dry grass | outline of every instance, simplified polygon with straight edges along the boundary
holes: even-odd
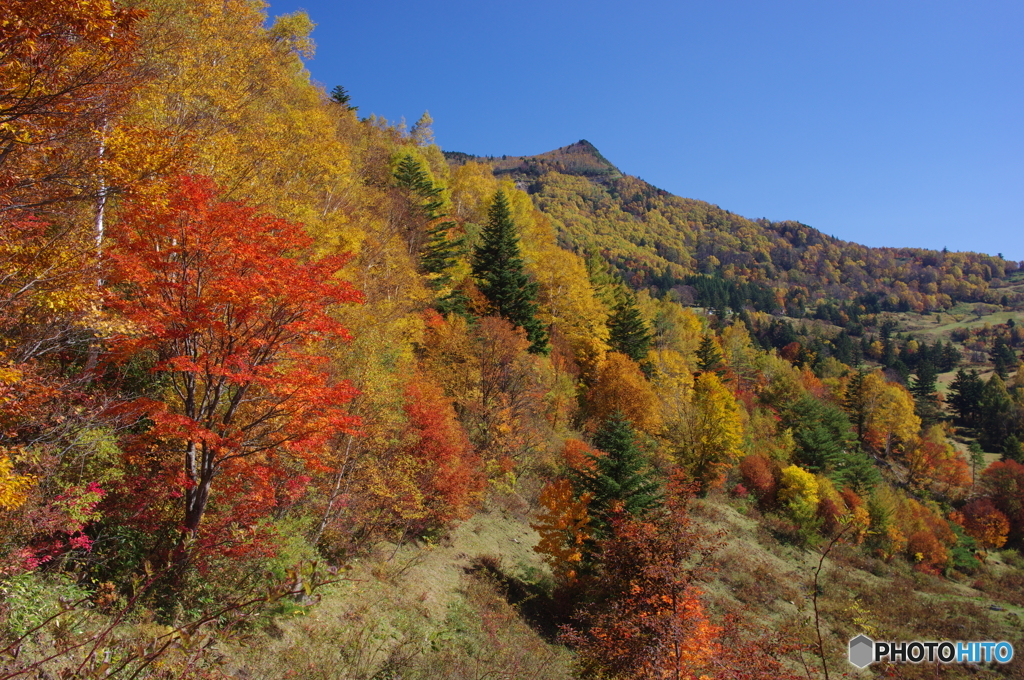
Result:
[[[1009,551],[991,575],[978,581],[981,590],[917,572],[899,559],[889,564],[868,555],[855,546],[839,545],[825,558],[819,580],[818,605],[826,653],[833,676],[870,677],[883,670],[877,667],[859,673],[845,661],[847,640],[863,632],[876,639],[901,640],[1007,640],[1022,648],[1024,608],[1017,605],[1024,596],[1024,560]],[[719,497],[697,503],[693,513],[709,531],[726,531],[724,544],[715,557],[716,574],[706,589],[713,608],[719,611],[738,611],[773,627],[791,626],[805,643],[814,641],[813,581],[820,554],[815,549],[803,549],[780,542],[759,522],[743,513],[750,511],[741,503]],[[891,678],[1024,678],[1024,657],[1019,655],[1009,666],[979,667],[945,667],[937,677],[933,667],[904,664],[888,669]],[[817,661],[805,653],[805,659],[813,675],[820,667]]]
[[[532,550],[538,538],[529,525],[521,502],[507,498],[471,518],[433,544],[379,545],[373,554],[352,565],[347,580],[325,594],[321,603],[302,616],[278,622],[278,636],[256,647],[232,651],[233,667],[254,680],[271,680],[292,677],[316,680],[385,680],[389,678],[567,678],[570,658],[564,649],[547,644],[506,601],[498,583],[475,573],[481,558],[487,558],[513,574],[543,573],[546,569],[538,554]]]

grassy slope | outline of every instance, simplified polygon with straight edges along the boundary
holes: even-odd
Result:
[[[350,581],[335,587],[303,616],[282,617],[270,640],[230,655],[243,664],[246,677],[271,679],[284,677],[321,678],[571,678],[571,654],[530,628],[502,596],[506,591],[474,568],[483,558],[513,577],[534,582],[547,570],[532,548],[537,539],[522,505],[513,509],[492,507],[468,520],[435,545],[384,546],[349,572]],[[847,640],[863,631],[878,639],[1006,639],[1019,644],[1024,637],[1024,561],[1013,552],[992,556],[986,570],[960,583],[918,573],[899,561],[888,565],[841,545],[825,560],[819,583],[819,608],[831,676],[871,677],[882,669],[858,672],[844,660]],[[716,614],[739,610],[758,623],[776,629],[786,626],[807,643],[814,641],[812,591],[820,553],[778,541],[751,503],[718,496],[695,502],[693,514],[708,532],[724,532],[721,545],[714,558],[716,571],[704,590]],[[946,668],[940,678],[1024,678],[1024,657],[999,670]],[[812,677],[823,677],[815,657],[789,659],[802,674],[806,662]],[[904,665],[902,677],[934,677],[934,671]]]
[[[865,556],[849,546],[837,546],[824,561],[819,579],[819,606],[823,636],[832,677],[844,672],[853,677],[870,677],[881,672],[876,666],[859,672],[845,661],[847,640],[863,632],[876,639],[898,640],[971,639],[1006,639],[1018,645],[1024,634],[1024,594],[1019,590],[1024,581],[1024,561],[1015,553],[1007,553],[1016,566],[999,557],[990,558],[989,574],[977,574],[964,584],[918,573],[899,560],[890,564]],[[816,639],[813,627],[813,586],[820,553],[778,541],[759,519],[759,512],[747,501],[727,501],[722,497],[698,503],[695,512],[709,529],[726,531],[724,544],[717,554],[718,574],[707,590],[718,611],[741,609],[771,627],[789,626],[809,644]],[[1018,658],[999,673],[987,669],[945,668],[940,678],[1024,677],[1024,660]],[[902,666],[903,677],[934,677],[934,669]],[[821,664],[808,655],[805,660],[817,678]]]
[[[278,679],[294,669],[300,678],[454,678],[569,678],[570,656],[564,648],[549,644],[520,618],[517,611],[505,601],[502,587],[479,570],[481,559],[522,580],[532,579],[546,571],[541,558],[532,549],[539,537],[529,526],[524,504],[506,507],[491,507],[467,520],[435,544],[380,545],[373,555],[356,563],[346,576],[348,580],[327,590],[320,604],[302,614],[280,619],[272,641],[231,654],[248,678]]]

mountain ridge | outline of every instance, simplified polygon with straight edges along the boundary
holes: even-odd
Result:
[[[724,279],[732,307],[743,305],[762,311],[843,319],[831,308],[846,304],[845,320],[864,312],[941,310],[962,302],[1024,305],[1024,291],[1011,287],[1006,277],[1016,276],[1020,265],[984,253],[936,251],[922,248],[870,247],[836,238],[798,221],[752,220],[702,200],[680,197],[619,169],[586,139],[533,156],[479,157],[457,152],[443,152],[452,166],[474,161],[490,164],[496,176],[514,180],[555,223],[560,245],[582,254],[600,253],[634,288],[649,288],[661,294],[673,289],[696,302],[710,303],[690,289],[699,275]]]

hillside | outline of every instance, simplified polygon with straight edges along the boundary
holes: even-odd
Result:
[[[492,166],[497,177],[510,177],[530,194],[537,206],[555,222],[560,244],[581,253],[598,252],[610,262],[632,286],[662,293],[675,288],[681,300],[712,307],[746,305],[767,312],[785,312],[791,316],[814,315],[826,302],[842,306],[848,318],[860,312],[939,310],[965,302],[987,302],[1014,309],[1024,306],[1024,296],[1008,282],[1021,264],[978,253],[956,253],[904,248],[870,248],[828,236],[807,225],[789,221],[750,220],[703,201],[675,196],[635,177],[624,175],[589,142],[585,140],[536,156],[476,158]],[[730,282],[723,299],[717,299],[694,279],[701,274]],[[461,153],[445,153],[450,162],[459,165],[475,158]]]
[[[886,638],[1019,639],[1024,540],[1024,322],[1019,313],[1020,269],[986,255],[864,248],[830,239],[804,225],[752,222],[700,201],[678,198],[621,173],[588,142],[534,157],[482,159],[442,154],[425,113],[412,127],[358,114],[343,86],[328,91],[309,78],[312,20],[302,11],[268,20],[261,4],[243,0],[13,0],[0,24],[0,501],[0,679],[497,678],[792,680],[845,674],[845,641],[856,632]],[[1010,663],[949,667],[944,677],[1020,678],[1024,655]],[[930,665],[878,664],[861,676],[933,678]]]

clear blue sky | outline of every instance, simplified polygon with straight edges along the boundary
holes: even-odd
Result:
[[[989,252],[1024,261],[1024,3],[1019,1],[707,0],[703,3],[578,1],[338,2],[326,0],[275,0],[267,11],[273,16],[305,8],[316,23],[317,56],[307,64],[315,80],[327,86],[345,85],[360,113],[413,122],[429,109],[440,147],[480,155],[530,155],[587,138],[617,167],[678,195],[705,200],[750,218],[795,219],[841,238],[876,246],[913,246]]]

